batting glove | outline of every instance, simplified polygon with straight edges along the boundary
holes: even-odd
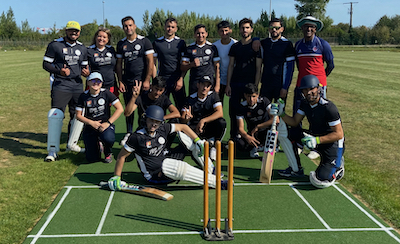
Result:
[[[310,136],[305,136],[305,137],[301,139],[301,141],[307,148],[312,149],[316,148],[317,145],[320,144],[320,137],[316,137],[312,136],[308,135]]]
[[[119,176],[114,176],[109,179],[108,184],[109,188],[113,191],[120,191],[121,189],[121,177]]]
[[[283,99],[279,98],[278,101],[278,111],[277,115],[281,117],[284,117],[285,115],[284,109],[285,107],[285,101]]]
[[[279,105],[276,103],[272,103],[271,105],[270,114],[276,116],[274,115],[278,115],[279,109]]]
[[[200,140],[200,138],[198,137],[194,139],[194,141],[196,145],[198,152],[198,157],[202,157],[204,154],[204,142],[205,142],[204,140]]]

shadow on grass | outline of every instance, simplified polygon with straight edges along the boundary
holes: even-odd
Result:
[[[115,216],[144,222],[161,225],[190,231],[201,231],[202,229],[202,225],[198,225],[191,223],[176,220],[170,219],[162,218],[158,216],[153,216],[141,214],[134,215],[128,214],[124,215],[115,215]]]

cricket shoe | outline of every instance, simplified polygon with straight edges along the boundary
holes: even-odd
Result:
[[[216,169],[214,165],[212,173],[214,175],[216,175]],[[221,171],[221,178],[225,176],[224,175]]]
[[[334,175],[334,178],[337,180],[335,181],[339,181],[342,177],[343,178],[345,170],[344,165],[344,160],[342,164],[338,169],[337,169]]]
[[[85,148],[81,148],[79,145],[75,144],[71,146],[68,146],[66,149],[66,151],[70,151],[79,153],[83,153],[85,152]]]
[[[320,157],[320,154],[318,152],[314,151],[310,151],[310,153],[306,156],[309,158],[313,160],[314,159],[316,159]]]
[[[121,139],[120,145],[124,146],[126,143],[126,142],[131,134],[132,133],[126,133],[126,134],[122,140]]]
[[[257,152],[258,148],[256,147],[254,147],[250,152],[250,157],[253,158],[258,158],[259,157],[259,153]]]
[[[113,161],[112,156],[113,156],[111,152],[110,154],[105,157],[104,162],[105,163],[112,163],[112,159]]]
[[[216,161],[216,148],[215,147],[211,147],[210,152],[210,158],[212,161]]]
[[[299,171],[295,172],[290,166],[286,169],[284,170],[280,170],[279,169],[278,174],[284,177],[294,177],[294,178],[298,177],[302,177],[304,176],[304,172],[303,168],[300,168]]]
[[[228,180],[221,180],[221,190],[228,190]],[[234,186],[234,182],[232,182],[233,187]]]
[[[57,160],[57,154],[54,148],[50,148],[50,150],[48,154],[44,160],[44,161],[49,162],[53,162]]]

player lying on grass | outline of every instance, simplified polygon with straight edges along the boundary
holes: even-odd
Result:
[[[331,186],[336,180],[340,180],[344,174],[344,160],[343,156],[344,150],[344,134],[340,116],[337,107],[330,101],[321,96],[321,86],[317,77],[313,75],[307,75],[302,78],[299,87],[302,93],[303,99],[299,108],[293,118],[287,115],[283,111],[285,105],[282,99],[278,104],[273,104],[272,109],[277,111],[279,116],[290,126],[297,126],[306,116],[310,125],[309,130],[311,135],[307,135],[301,140],[304,145],[310,149],[315,149],[321,156],[321,161],[315,172],[313,171],[310,172],[310,181],[316,188],[325,188]],[[290,167],[286,170],[291,170]]]
[[[76,108],[76,118],[80,121],[84,123],[83,138],[86,150],[85,152],[88,163],[100,161],[101,157],[101,152],[99,142],[101,142],[104,146],[105,163],[112,163],[112,149],[115,139],[115,125],[113,124],[119,117],[123,113],[123,109],[122,105],[117,97],[107,89],[102,88],[103,79],[101,74],[97,72],[92,72],[87,79],[87,83],[90,89],[82,93],[78,100],[78,104]],[[111,110],[111,106],[112,104],[116,110],[111,116]]]
[[[268,130],[270,128],[273,121],[273,116],[268,115],[271,108],[270,102],[268,98],[259,96],[258,87],[254,84],[250,83],[245,85],[244,93],[245,101],[241,102],[241,106],[238,110],[237,121],[239,134],[235,140],[237,149],[243,151],[250,151],[250,157],[259,157],[258,150],[263,151],[263,146],[264,146]],[[303,171],[300,165],[300,160],[290,140],[287,138],[288,134],[286,124],[281,120],[278,126],[278,139],[282,148],[284,151],[289,163],[294,170],[293,171],[292,176],[303,176]],[[245,130],[244,125],[244,121],[246,121],[247,127],[247,133]]]
[[[176,124],[164,123],[164,112],[162,108],[156,105],[152,105],[147,108],[145,113],[146,121],[146,127],[138,130],[129,137],[125,145],[121,150],[118,156],[113,177],[109,179],[108,183],[111,190],[121,190],[121,184],[125,184],[121,179],[122,170],[126,159],[131,153],[135,153],[138,165],[145,179],[152,184],[168,184],[178,180],[185,180],[199,184],[203,184],[204,180],[204,175],[203,170],[194,167],[183,161],[186,151],[182,153],[171,153],[176,157],[172,158],[165,156],[168,135],[175,132],[184,133],[193,140],[188,143],[186,139],[186,145],[189,149],[194,150],[201,156],[204,150],[204,141],[199,138],[187,125],[181,124]],[[216,184],[216,176],[210,173],[208,177],[208,182],[210,186],[215,188]],[[222,180],[221,185],[224,190],[227,186],[227,180]],[[213,165],[210,163],[209,172],[212,172]]]

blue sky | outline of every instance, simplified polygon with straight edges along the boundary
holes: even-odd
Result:
[[[147,9],[151,15],[158,8],[166,11],[169,10],[175,14],[182,14],[185,10],[212,16],[219,16],[223,18],[230,18],[235,21],[247,17],[257,20],[262,9],[269,11],[270,0],[252,0],[248,1],[240,0],[220,1],[210,0],[206,0],[193,4],[196,1],[180,0],[169,1],[165,0],[151,0],[147,1],[127,0],[104,0],[104,15],[111,25],[120,25],[120,19],[125,16],[130,15],[134,18],[138,27],[142,27],[143,23],[142,19],[143,15]],[[7,12],[10,7],[13,9],[17,25],[21,26],[21,22],[27,20],[31,27],[38,27],[42,28],[51,27],[55,24],[58,29],[64,27],[69,20],[75,20],[82,24],[92,23],[95,19],[100,25],[103,21],[103,0],[70,0],[66,1],[30,0],[8,1],[10,0],[0,0],[0,12]],[[370,0],[357,0],[358,4],[353,4],[353,26],[359,26],[364,25],[371,28],[383,15],[393,16],[400,13],[400,0],[386,0],[382,1]],[[334,24],[341,23],[349,23],[350,19],[349,10],[351,4],[344,4],[352,0],[331,0],[327,7],[327,15],[334,19]],[[295,1],[291,0],[271,0],[273,9],[277,15],[296,16],[296,12],[294,8]]]

